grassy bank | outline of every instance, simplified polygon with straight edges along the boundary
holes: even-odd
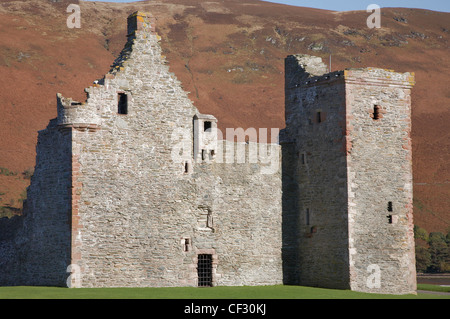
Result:
[[[396,296],[390,295],[370,294],[344,290],[339,290],[294,286],[265,286],[261,287],[225,287],[203,288],[92,288],[74,289],[51,287],[0,287],[0,299],[450,299],[450,295],[435,295],[425,294]],[[426,289],[425,284],[418,289]]]

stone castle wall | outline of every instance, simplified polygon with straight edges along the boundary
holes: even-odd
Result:
[[[414,76],[408,73],[401,74],[388,70],[366,68],[324,73],[325,66],[309,56],[297,55],[286,58],[286,126],[283,148],[283,198],[288,198],[291,204],[283,206],[284,225],[296,224],[296,232],[284,236],[283,255],[291,256],[285,273],[292,282],[307,285],[341,288],[370,292],[401,293],[413,293],[416,289],[412,211],[412,196],[410,90],[414,82]]]
[[[286,60],[285,118],[287,127],[280,134],[280,145],[216,139],[217,120],[211,115],[199,114],[165,61],[151,17],[138,12],[128,18],[128,40],[122,52],[103,79],[86,89],[87,101],[79,102],[57,95],[58,117],[39,133],[35,173],[30,184],[24,216],[0,222],[0,285],[49,285],[77,287],[128,287],[197,286],[199,255],[211,256],[212,285],[251,285],[296,284],[383,293],[410,293],[415,291],[414,245],[412,214],[412,200],[410,92],[414,79],[411,74],[378,69],[353,69],[328,73],[320,58],[303,55],[289,56]]]
[[[52,127],[40,134],[47,141],[37,144],[38,162],[28,195],[32,203],[30,224],[36,231],[43,226],[47,231],[33,239],[34,257],[20,262],[27,267],[35,262],[42,263],[33,272],[34,281],[26,284],[66,285],[67,267],[71,265],[72,274],[69,285],[73,287],[123,287],[198,286],[197,261],[199,254],[210,254],[213,259],[213,285],[261,285],[282,283],[281,262],[281,189],[279,145],[270,145],[271,150],[276,157],[276,169],[269,174],[263,173],[267,164],[251,161],[240,162],[237,142],[218,141],[217,153],[211,158],[193,159],[193,117],[199,114],[162,57],[159,39],[146,15],[138,13],[130,16],[128,42],[109,73],[96,84],[86,89],[88,99],[82,103],[57,95],[58,118],[52,121]],[[13,270],[8,275],[16,285],[23,282]],[[243,143],[246,159],[254,145]],[[126,107],[119,107],[120,99],[125,95]],[[19,236],[29,241],[29,232],[25,231]],[[45,238],[58,235],[58,238],[41,243]],[[21,250],[28,253],[31,244]],[[58,276],[49,275],[50,270]]]
[[[290,157],[283,158],[283,168],[295,174],[293,184],[298,186],[285,195],[296,199],[294,210],[288,215],[288,210],[282,213],[296,225],[297,231],[295,238],[291,238],[290,251],[298,256],[292,264],[292,273],[290,277],[294,283],[310,286],[318,286],[334,288],[349,289],[349,274],[347,200],[346,158],[345,147],[345,86],[342,72],[334,72],[324,81],[315,81],[311,74],[317,75],[327,69],[324,65],[307,56],[292,56],[286,59],[286,132],[291,142],[282,146],[290,149]],[[304,75],[305,65],[311,71]],[[292,177],[282,176],[287,180]]]
[[[65,285],[67,276],[66,269],[70,262],[70,242],[71,234],[70,229],[71,181],[71,132],[66,130],[60,130],[53,119],[45,130],[40,131],[38,136],[36,165],[34,174],[27,192],[27,200],[24,205],[24,211],[22,216],[16,217],[10,221],[0,221],[0,265],[2,270],[0,274],[0,285]],[[2,236],[9,233],[7,237]]]
[[[413,293],[416,289],[416,284],[412,206],[412,164],[410,131],[411,133],[411,101],[410,92],[415,77],[409,73],[400,74],[389,70],[378,69],[346,70],[347,132],[349,214],[349,234],[351,275],[352,289],[363,291],[383,291],[389,293]],[[379,270],[379,283],[375,279],[367,286],[367,275]]]

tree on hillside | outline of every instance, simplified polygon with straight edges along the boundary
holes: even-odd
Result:
[[[416,251],[415,249],[416,255],[416,270],[419,272],[425,272],[429,269],[428,268],[431,263],[431,256],[427,248],[426,247],[416,246]]]
[[[429,243],[430,263],[428,270],[430,272],[443,272],[450,271],[450,262],[449,245],[447,244],[446,237],[440,232],[433,232],[429,234],[429,238],[428,245]]]
[[[421,239],[427,242],[428,242],[429,239],[428,232],[424,229],[416,225],[414,225],[414,237],[417,239]]]
[[[429,234],[426,230],[416,225],[414,227],[414,235],[416,243],[415,251],[416,253],[416,268],[418,272],[450,272],[450,231],[445,235],[440,232],[433,232]]]

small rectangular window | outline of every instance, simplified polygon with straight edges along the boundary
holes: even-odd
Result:
[[[388,204],[388,211],[391,212],[393,211],[393,205],[392,201],[389,201]]]
[[[189,238],[185,238],[184,241],[184,252],[189,252],[190,248],[190,240]]]
[[[205,121],[204,124],[204,130],[205,132],[209,130],[211,130],[212,126],[212,122],[210,121]]]
[[[322,115],[320,111],[318,111],[317,114],[317,123],[321,123],[322,121]]]
[[[118,114],[128,114],[128,99],[127,94],[123,93],[119,93],[118,96]]]

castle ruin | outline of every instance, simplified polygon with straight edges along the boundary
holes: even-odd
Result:
[[[279,143],[236,142],[218,138],[215,116],[199,113],[161,55],[160,38],[156,33],[152,17],[137,11],[128,17],[128,41],[107,75],[86,90],[87,101],[79,102],[57,95],[58,116],[38,136],[36,167],[29,188],[23,216],[0,220],[0,285],[27,285],[85,287],[141,287],[222,286],[295,284],[370,292],[398,294],[415,293],[416,287],[412,209],[411,126],[410,90],[415,82],[412,74],[372,68],[347,70],[328,73],[320,58],[303,55],[286,57],[286,128],[280,132]]]

